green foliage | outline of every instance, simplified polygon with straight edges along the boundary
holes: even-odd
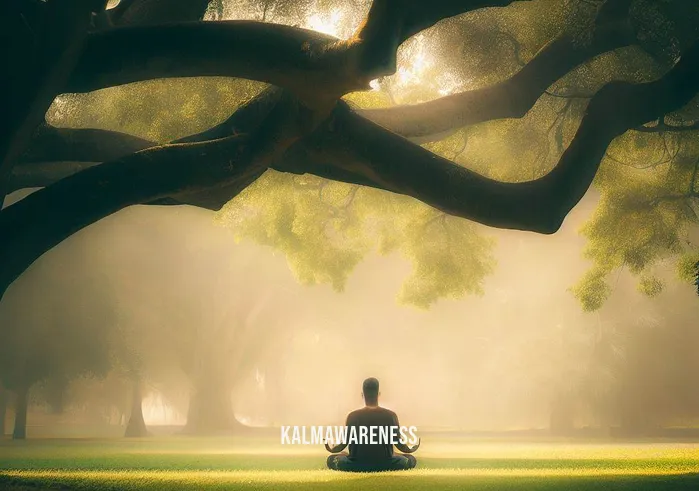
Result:
[[[170,79],[139,82],[83,94],[66,94],[57,98],[47,113],[46,119],[52,125],[78,128],[85,127],[124,132],[161,143],[202,131],[228,118],[238,106],[264,89],[265,84],[246,80],[211,77],[198,79]]]
[[[413,199],[376,190],[327,180],[311,176],[292,176],[269,171],[222,210],[220,219],[231,225],[238,239],[251,239],[261,244],[272,246],[285,254],[292,270],[301,282],[308,284],[328,283],[341,292],[350,273],[367,253],[374,251],[384,254],[397,252],[412,260],[415,272],[406,282],[400,294],[401,301],[426,308],[439,298],[448,297],[457,298],[467,293],[481,293],[483,278],[493,270],[491,251],[492,241],[479,235],[474,225],[467,221],[449,217]]]
[[[616,140],[610,148],[595,180],[595,185],[601,194],[597,210],[581,231],[588,239],[585,255],[594,262],[596,268],[609,274],[618,268],[627,268],[631,273],[640,277],[639,291],[652,296],[660,293],[662,286],[649,275],[650,268],[667,260],[677,261],[677,271],[682,281],[693,281],[690,269],[699,257],[699,246],[696,242],[697,222],[695,188],[698,148],[692,137],[683,134],[667,135],[630,132]]]
[[[403,252],[414,263],[414,271],[402,288],[399,297],[403,302],[426,308],[440,298],[460,298],[467,294],[483,294],[482,280],[494,270],[494,261],[491,254],[493,240],[479,234],[471,223],[426,209],[424,213],[430,217],[418,222],[422,222],[422,226],[409,227],[404,230],[405,235]]]
[[[643,48],[661,62],[669,64],[673,63],[680,54],[696,37],[696,27],[699,23],[699,7],[695,2],[673,1],[637,0],[632,6],[631,13],[633,22],[638,32],[638,38]]]
[[[681,255],[677,261],[676,267],[678,276],[681,280],[692,284],[695,280],[697,275],[697,265],[699,262],[699,251],[693,251]]]
[[[657,277],[643,275],[638,284],[638,290],[642,293],[650,297],[656,296],[662,292],[664,287],[664,283]]]
[[[607,271],[601,268],[592,268],[585,274],[578,284],[571,288],[571,292],[580,302],[584,311],[591,312],[599,309],[607,299],[611,293],[611,288],[606,280],[607,275]]]
[[[251,239],[259,243],[275,247],[286,255],[292,269],[300,280],[307,284],[328,282],[340,291],[348,275],[367,251],[368,245],[359,232],[358,216],[351,206],[354,193],[358,191],[340,183],[328,182],[311,176],[295,177],[269,171],[224,208],[224,214],[232,223],[237,237]]]

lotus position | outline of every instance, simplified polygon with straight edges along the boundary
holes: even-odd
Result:
[[[347,447],[348,443],[340,443],[332,447],[326,442],[325,448],[334,455],[328,456],[327,463],[328,469],[353,472],[369,472],[411,469],[415,467],[417,462],[415,457],[411,454],[419,448],[420,442],[411,448],[404,443],[399,443],[397,435],[393,440],[397,449],[404,454],[394,454],[392,441],[370,444],[364,443],[354,444],[349,441],[349,453],[340,453]],[[363,427],[388,427],[387,431],[396,433],[399,427],[398,418],[393,411],[380,407],[378,403],[379,391],[379,381],[375,378],[368,378],[363,383],[363,396],[365,403],[365,407],[352,412],[347,416],[346,425],[349,433],[352,427],[356,427],[357,434],[368,434],[368,429],[359,430]]]

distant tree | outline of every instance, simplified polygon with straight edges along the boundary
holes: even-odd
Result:
[[[185,385],[189,390],[189,408],[182,404],[178,409],[187,412],[187,432],[194,434],[237,431],[242,427],[234,417],[232,391],[259,359],[284,341],[305,307],[294,295],[296,285],[291,275],[279,274],[279,264],[261,260],[267,257],[257,248],[236,245],[228,229],[211,223],[211,213],[188,208],[176,214],[135,213],[114,225],[109,235],[118,246],[110,256],[115,272],[109,279],[113,295],[110,301],[117,306],[116,333],[112,344],[115,372],[130,381],[139,376],[140,396],[146,396],[145,386],[160,387],[165,395],[175,386]],[[143,234],[126,234],[125,228],[150,230]]]
[[[42,382],[35,392],[35,396],[39,395],[47,405],[51,413],[55,415],[64,414],[66,403],[66,394],[69,388],[71,381],[64,374],[60,373],[54,376],[50,375],[42,380]]]
[[[30,389],[38,382],[53,379],[67,381],[86,374],[98,376],[105,375],[110,368],[110,309],[102,303],[98,281],[94,274],[100,274],[85,267],[89,262],[90,254],[77,254],[70,259],[62,255],[71,249],[70,243],[52,252],[55,261],[40,261],[10,290],[0,306],[0,378],[4,387],[16,393],[15,420],[13,438],[25,439]],[[73,305],[72,309],[66,309],[66,305]]]
[[[144,418],[143,411],[143,382],[138,371],[133,371],[131,378],[132,389],[131,396],[131,408],[128,421],[124,435],[126,437],[141,437],[148,436],[148,432]]]
[[[294,323],[284,316],[280,316],[279,304],[287,303],[282,294],[270,292],[261,295],[257,292],[250,297],[245,294],[237,296],[226,309],[226,314],[220,321],[201,329],[196,344],[197,350],[189,354],[189,374],[193,387],[185,431],[192,434],[204,434],[239,430],[241,425],[234,416],[231,396],[233,390],[245,375],[249,375],[255,364],[271,351],[283,344],[292,331]],[[287,312],[293,308],[288,304]]]

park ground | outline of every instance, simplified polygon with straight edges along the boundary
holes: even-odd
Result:
[[[395,473],[367,474],[343,474],[324,469],[326,454],[322,448],[299,445],[281,445],[275,435],[263,435],[205,439],[168,436],[132,440],[122,439],[39,438],[23,441],[0,440],[0,490],[16,491],[55,490],[226,490],[230,489],[281,490],[467,490],[564,491],[571,490],[628,491],[699,490],[699,443],[662,441],[597,441],[581,442],[547,441],[528,442],[497,439],[479,439],[451,434],[425,435],[418,455],[419,469]]]

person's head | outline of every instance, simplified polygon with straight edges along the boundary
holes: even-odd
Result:
[[[378,406],[379,386],[379,381],[375,378],[371,377],[366,379],[363,383],[362,392],[365,402],[367,406]]]

